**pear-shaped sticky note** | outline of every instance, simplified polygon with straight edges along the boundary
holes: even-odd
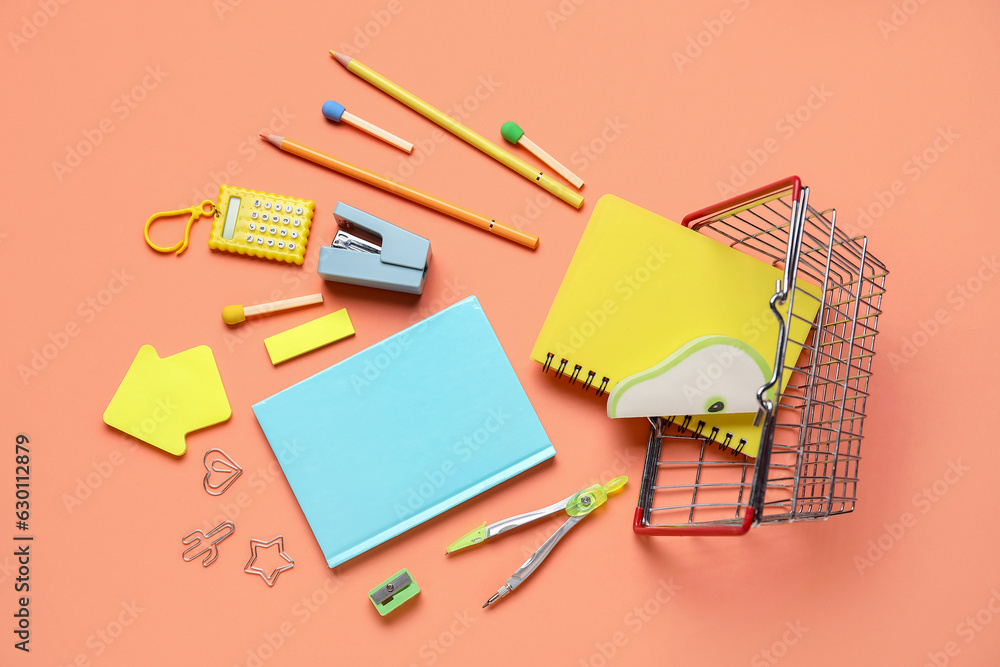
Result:
[[[611,417],[646,417],[757,412],[758,407],[756,393],[771,377],[770,365],[753,347],[741,340],[726,336],[712,335],[694,339],[675,351],[662,362],[626,378],[616,385],[609,396],[607,413]]]
[[[186,448],[185,434],[228,420],[231,415],[231,410],[212,351],[208,346],[199,346],[162,359],[151,345],[144,345],[140,349],[104,414],[105,423],[134,437],[176,456],[184,455]]]

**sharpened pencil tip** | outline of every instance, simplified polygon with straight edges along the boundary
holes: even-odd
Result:
[[[259,137],[264,140],[268,140],[268,136],[260,132]]]
[[[339,53],[335,51],[331,50],[330,53],[333,58],[346,68],[351,64],[352,58],[349,56]]]
[[[485,608],[489,606],[489,601],[488,601],[481,607],[484,608]]]

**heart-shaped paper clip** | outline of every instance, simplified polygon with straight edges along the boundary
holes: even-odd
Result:
[[[204,464],[207,471],[204,478],[204,487],[207,493],[214,496],[222,495],[240,475],[243,471],[242,467],[235,463],[226,453],[219,449],[209,449],[204,456]],[[213,473],[219,473],[223,477],[217,480],[213,480]]]
[[[144,236],[148,245],[156,251],[166,253],[171,252],[182,253],[188,245],[191,227],[201,217],[219,214],[212,200],[204,200],[201,204],[177,210],[157,213],[152,216],[146,221],[144,229]],[[154,221],[159,218],[180,215],[187,213],[191,215],[185,229],[183,240],[170,247],[159,247],[149,239],[149,228]]]

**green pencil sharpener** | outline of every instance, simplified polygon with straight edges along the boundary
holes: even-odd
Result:
[[[381,616],[385,616],[421,592],[420,588],[407,569],[404,568],[369,592],[369,598]]]

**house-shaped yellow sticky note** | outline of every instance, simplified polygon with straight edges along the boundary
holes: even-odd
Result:
[[[134,437],[176,456],[184,455],[186,448],[185,434],[228,420],[232,413],[212,351],[208,346],[199,346],[162,359],[151,345],[144,345],[139,351],[104,414],[105,423]]]

